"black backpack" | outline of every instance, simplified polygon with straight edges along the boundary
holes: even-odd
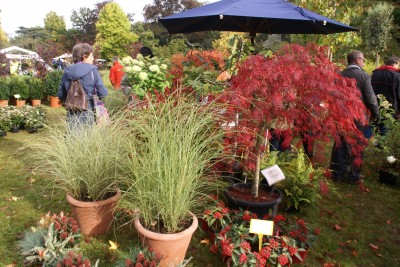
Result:
[[[67,95],[65,103],[65,107],[69,110],[80,111],[84,111],[88,110],[87,95],[82,86],[80,82],[80,80],[71,80],[71,84],[69,90],[67,91]]]

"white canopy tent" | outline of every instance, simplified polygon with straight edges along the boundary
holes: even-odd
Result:
[[[11,59],[38,59],[40,58],[38,54],[35,52],[25,49],[16,46],[12,46],[12,47],[5,48],[1,50],[0,49],[0,53],[4,53],[6,54],[6,58]]]
[[[62,60],[68,58],[72,58],[72,54],[68,53],[65,53],[57,57],[51,59],[55,60],[62,59]]]

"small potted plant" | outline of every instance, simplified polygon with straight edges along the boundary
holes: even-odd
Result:
[[[24,233],[24,237],[18,242],[18,246],[21,253],[25,257],[24,264],[41,264],[44,266],[55,266],[60,258],[64,256],[68,251],[74,248],[76,244],[78,244],[81,236],[77,222],[73,218],[68,216],[62,212],[58,214],[50,215],[50,211],[40,219],[35,227],[32,227]]]
[[[44,83],[42,79],[34,77],[33,76],[29,82],[30,94],[29,99],[30,97],[32,106],[36,106],[41,104],[41,101],[44,96]]]
[[[34,107],[27,105],[25,105],[25,106],[21,108],[21,112],[23,113],[24,117],[23,125],[28,132],[33,133],[37,131],[38,129],[43,128],[45,124],[46,114],[45,110],[44,108],[40,106]]]
[[[54,108],[58,108],[61,107],[61,103],[59,99],[58,98],[58,90],[60,85],[63,72],[62,70],[53,70],[55,71],[48,72],[44,80],[44,89],[45,93],[49,98],[50,106]]]
[[[22,107],[25,103],[26,101],[29,97],[29,90],[28,81],[26,77],[22,77],[18,76],[19,77],[14,77],[12,76],[9,81],[10,93],[15,99],[17,108],[18,107]]]
[[[10,89],[8,81],[8,79],[4,77],[0,77],[0,107],[3,107],[8,105],[9,100],[11,96]]]
[[[24,118],[22,111],[18,108],[14,106],[7,106],[6,109],[9,115],[10,121],[10,131],[13,133],[18,133],[20,129],[20,128],[23,124]]]
[[[8,131],[10,130],[11,125],[11,121],[10,114],[7,107],[0,107],[0,137],[6,136]]]
[[[68,123],[71,127],[66,133],[64,127],[59,128],[55,126],[48,128],[48,133],[37,142],[32,142],[26,145],[25,152],[35,151],[32,153],[24,153],[23,157],[33,162],[35,168],[35,173],[42,173],[53,186],[65,192],[67,200],[71,206],[74,216],[77,220],[83,234],[90,235],[104,234],[111,228],[113,220],[113,211],[121,195],[119,184],[122,174],[121,167],[127,153],[127,146],[123,139],[125,127],[118,124],[116,118],[113,124],[103,128],[80,124],[78,120]]]
[[[76,267],[74,266],[81,267],[91,267],[91,261],[88,259],[84,258],[82,254],[75,251],[68,251],[64,257],[57,263],[56,267]],[[92,266],[94,267],[98,266],[98,262],[97,261],[95,265]]]

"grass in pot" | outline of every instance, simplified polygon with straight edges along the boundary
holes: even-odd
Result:
[[[74,216],[77,220],[81,229],[82,233],[89,235],[103,234],[110,228],[113,218],[112,212],[120,196],[119,184],[121,172],[120,168],[126,149],[122,136],[124,127],[115,119],[113,124],[107,127],[88,126],[80,124],[71,131],[65,132],[65,125],[49,128],[38,140],[27,145],[26,149],[32,150],[24,156],[35,164],[34,172],[42,175],[48,179],[54,187],[64,191],[71,206]],[[90,210],[94,214],[88,214]]]
[[[168,240],[166,248],[158,248],[153,245],[159,241],[153,241],[153,237],[141,236],[142,244],[164,255],[160,266],[175,266],[183,261],[188,246],[192,235],[197,227],[197,218],[191,214],[201,210],[199,199],[208,194],[213,184],[209,168],[215,158],[220,156],[222,149],[221,144],[223,133],[217,123],[218,117],[215,103],[204,105],[199,104],[194,98],[175,91],[162,97],[157,101],[148,101],[144,107],[133,110],[130,119],[130,155],[127,165],[128,173],[126,183],[129,188],[123,198],[122,202],[127,209],[139,211],[134,216],[135,228],[143,228],[152,235],[161,234],[161,239],[176,234],[181,235],[189,233],[182,245],[175,245]]]

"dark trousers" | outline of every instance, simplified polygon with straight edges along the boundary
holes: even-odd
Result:
[[[332,177],[334,181],[344,180],[346,174],[348,174],[348,181],[351,183],[358,181],[360,176],[361,171],[362,163],[355,161],[356,158],[351,155],[351,146],[345,142],[344,137],[340,137],[340,143],[339,147],[335,141],[331,157],[330,169],[332,170]],[[357,125],[358,130],[362,132],[364,136],[368,141],[372,135],[372,130],[370,126]],[[357,159],[363,160],[364,149],[358,155]]]

